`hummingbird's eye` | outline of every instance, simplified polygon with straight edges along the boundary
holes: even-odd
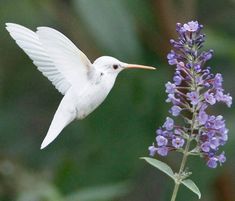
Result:
[[[117,63],[116,65],[115,63],[113,66],[113,70],[114,68],[116,70],[118,67]]]

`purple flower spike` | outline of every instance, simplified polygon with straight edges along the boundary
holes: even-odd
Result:
[[[205,40],[205,34],[201,33],[203,26],[196,21],[193,21],[183,24],[177,22],[176,29],[179,36],[178,40],[171,39],[170,42],[173,48],[167,56],[168,63],[175,66],[175,71],[172,82],[168,82],[165,84],[167,96],[166,102],[172,104],[170,111],[171,116],[183,119],[184,125],[177,123],[181,121],[169,117],[168,116],[162,126],[156,132],[157,135],[155,143],[149,147],[150,155],[153,156],[157,153],[158,155],[165,156],[171,151],[175,150],[186,151],[194,150],[193,154],[203,156],[207,162],[207,166],[211,168],[216,168],[219,164],[223,164],[226,160],[224,152],[218,155],[218,152],[221,146],[224,146],[228,139],[228,130],[226,127],[225,121],[222,115],[209,115],[207,109],[210,107],[215,105],[220,102],[225,104],[230,108],[232,104],[232,98],[223,88],[223,78],[220,73],[212,74],[211,71],[211,67],[206,66],[206,62],[213,57],[213,50],[205,51],[201,51],[201,49]],[[185,146],[187,140],[189,143],[189,147]]]

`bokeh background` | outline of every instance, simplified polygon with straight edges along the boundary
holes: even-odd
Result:
[[[162,124],[168,112],[170,105],[165,103],[166,96],[164,84],[171,79],[173,68],[167,64],[166,55],[170,50],[169,39],[175,37],[175,23],[196,20],[205,25],[204,31],[207,35],[205,49],[215,49],[215,57],[208,63],[213,67],[212,72],[221,72],[224,76],[224,88],[235,98],[235,83],[234,79],[235,67],[235,0],[206,0],[202,1],[192,0],[42,0],[0,0],[0,201],[7,201],[165,201],[169,200],[172,192],[173,182],[159,171],[153,168],[138,158],[148,155],[148,147],[153,141],[155,137],[155,129]],[[159,67],[157,71],[129,70],[120,74],[113,89],[103,104],[94,112],[83,121],[73,123],[66,128],[55,142],[43,151],[39,149],[55,111],[62,97],[49,81],[38,72],[30,60],[11,38],[5,29],[4,22],[11,22],[18,23],[35,30],[37,26],[49,26],[57,29],[70,38],[93,62],[95,58],[104,55],[110,55],[116,57],[125,62],[150,65]],[[204,161],[200,159],[191,158],[188,165],[193,173],[192,178],[202,191],[202,201],[235,201],[235,144],[234,105],[230,110],[221,105],[215,108],[211,112],[224,115],[230,130],[229,140],[224,148],[227,155],[227,161],[224,166],[214,170],[207,168]],[[172,153],[169,157],[162,159],[178,171],[181,155]],[[196,196],[182,186],[179,193],[178,200],[197,200]]]

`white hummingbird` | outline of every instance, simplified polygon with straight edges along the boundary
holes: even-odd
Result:
[[[69,123],[76,119],[83,119],[97,108],[104,100],[109,93],[113,86],[117,75],[123,70],[129,68],[140,68],[153,70],[156,68],[133,64],[128,64],[120,61],[115,58],[108,56],[103,56],[96,59],[93,64],[90,61],[85,54],[74,45],[66,36],[54,29],[47,27],[38,27],[36,33],[27,28],[17,24],[11,23],[6,23],[6,28],[18,45],[32,60],[39,71],[50,80],[57,90],[64,95],[54,116],[48,131],[41,145],[41,150],[52,142]]]

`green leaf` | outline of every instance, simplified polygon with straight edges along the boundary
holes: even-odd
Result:
[[[196,194],[198,195],[199,199],[201,198],[201,194],[199,189],[193,181],[189,179],[187,179],[180,182],[183,184],[192,191]]]
[[[153,166],[157,168],[169,176],[174,180],[175,180],[174,174],[171,168],[165,163],[155,159],[146,157],[144,157],[140,158],[146,160],[146,162],[147,162]]]

